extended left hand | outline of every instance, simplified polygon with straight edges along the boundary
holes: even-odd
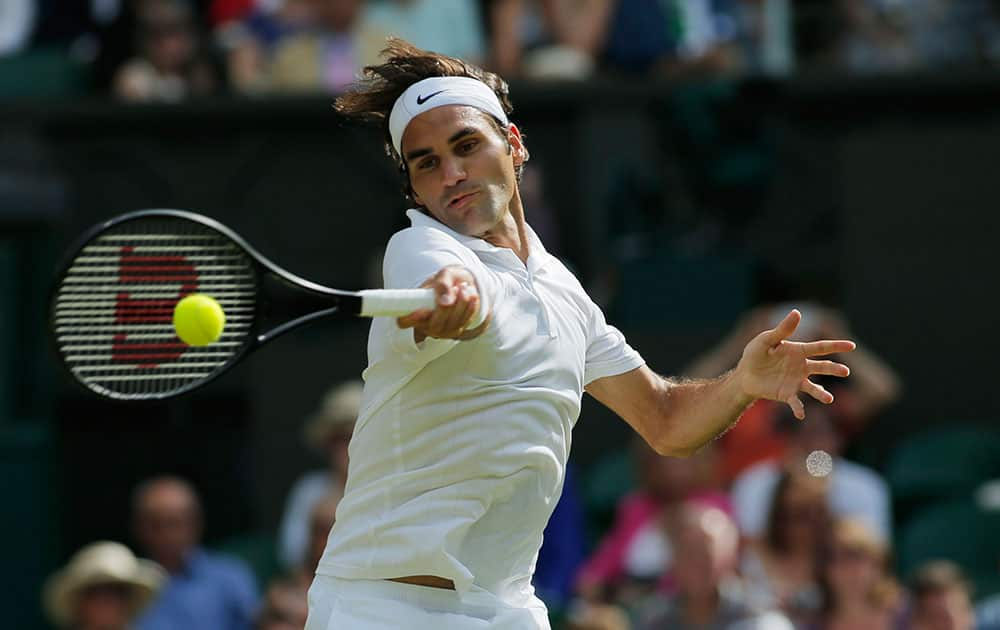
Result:
[[[853,351],[857,344],[848,340],[825,340],[810,342],[795,342],[788,340],[796,329],[802,317],[798,310],[793,310],[773,329],[760,333],[749,342],[736,369],[737,376],[745,394],[754,398],[763,398],[788,403],[797,419],[805,419],[804,406],[797,393],[801,391],[826,404],[832,403],[834,398],[826,389],[810,380],[811,375],[848,376],[851,370],[845,365],[828,360],[815,360],[810,358]]]

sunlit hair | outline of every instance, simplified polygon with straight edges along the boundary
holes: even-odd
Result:
[[[739,530],[736,524],[728,514],[719,508],[694,501],[688,500],[683,502],[677,514],[671,518],[667,518],[665,523],[669,534],[677,536],[686,528],[690,528],[710,537],[717,552],[724,558],[734,561],[739,551],[740,537]]]
[[[351,119],[381,124],[386,152],[396,163],[402,174],[407,174],[405,162],[393,147],[389,126],[389,115],[397,99],[412,85],[427,78],[448,76],[473,78],[482,82],[492,89],[508,117],[513,112],[508,85],[501,77],[457,58],[421,49],[400,38],[388,38],[387,46],[381,53],[384,63],[366,66],[363,70],[360,78],[342,95],[335,100],[334,107],[338,112]],[[510,148],[507,129],[495,117],[486,114],[493,126]],[[514,169],[519,183],[523,170],[523,163]],[[407,182],[406,195],[412,198],[412,191]]]
[[[889,571],[890,551],[887,545],[863,522],[855,519],[837,519],[833,524],[818,567],[817,581],[821,587],[824,603],[824,611],[829,614],[835,609],[838,603],[828,577],[828,569],[838,549],[842,549],[867,554],[877,567],[879,574],[867,594],[869,604],[876,608],[885,609],[890,608],[898,604],[901,592],[899,585]]]
[[[913,597],[918,603],[929,595],[955,590],[961,591],[971,598],[973,593],[973,588],[959,566],[948,560],[934,560],[920,566],[909,580],[909,588]]]

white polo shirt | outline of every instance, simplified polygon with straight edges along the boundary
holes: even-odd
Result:
[[[428,339],[416,345],[411,330],[400,330],[392,318],[377,318],[371,324],[362,406],[349,449],[350,463],[346,490],[317,573],[347,579],[378,579],[414,575],[433,575],[452,579],[461,594],[476,585],[519,607],[532,599],[531,579],[545,526],[559,498],[571,442],[571,432],[579,414],[584,386],[593,380],[630,371],[643,365],[643,359],[607,321],[576,279],[559,260],[547,253],[529,226],[530,257],[524,265],[510,249],[496,247],[481,239],[464,236],[417,210],[409,210],[412,226],[393,235],[386,249],[383,269],[386,288],[415,288],[445,265],[464,265],[476,276],[485,310],[492,308],[493,319],[484,333],[472,341]]]

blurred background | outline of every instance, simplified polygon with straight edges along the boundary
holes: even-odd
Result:
[[[315,540],[324,540],[343,479],[356,381],[365,364],[366,322],[322,322],[275,342],[207,389],[168,404],[124,405],[101,401],[70,385],[57,369],[47,333],[48,292],[65,249],[85,228],[114,215],[141,208],[184,208],[228,224],[281,266],[311,280],[345,289],[378,286],[381,249],[392,232],[406,225],[400,183],[376,129],[348,126],[330,104],[391,35],[483,65],[509,79],[516,121],[533,156],[521,184],[528,220],[658,373],[712,377],[734,366],[745,342],[794,306],[804,310],[801,338],[847,335],[861,343],[832,409],[810,409],[810,422],[798,426],[776,405],[757,403],[738,427],[689,461],[660,458],[637,445],[626,425],[588,397],[575,431],[570,477],[541,554],[536,587],[550,606],[555,628],[674,628],[700,618],[727,627],[722,611],[771,612],[802,628],[998,627],[1000,578],[1000,404],[991,385],[1000,344],[993,312],[1000,191],[1000,3],[995,0],[0,0],[0,486],[4,627],[32,629],[135,617],[138,628],[301,627]],[[819,448],[833,455],[833,474],[817,478],[805,474],[805,455]],[[158,561],[166,572],[142,582],[133,554]],[[678,551],[705,548],[702,559]]]

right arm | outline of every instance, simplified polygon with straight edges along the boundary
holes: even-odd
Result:
[[[492,312],[480,313],[480,295],[475,276],[466,267],[456,265],[445,267],[419,285],[423,288],[434,288],[437,298],[437,304],[434,310],[422,309],[397,319],[397,325],[402,329],[413,328],[414,340],[418,344],[428,337],[443,339],[467,340],[477,337],[488,327]],[[475,324],[470,330],[470,324]]]
[[[384,286],[390,289],[433,288],[436,294],[436,306],[432,309],[422,309],[397,319],[398,329],[408,337],[407,329],[413,328],[412,339],[398,338],[407,346],[420,345],[428,338],[444,340],[461,340],[475,338],[488,327],[498,285],[494,276],[470,250],[451,237],[437,230],[424,228],[411,228],[395,234],[387,246],[383,264]]]

